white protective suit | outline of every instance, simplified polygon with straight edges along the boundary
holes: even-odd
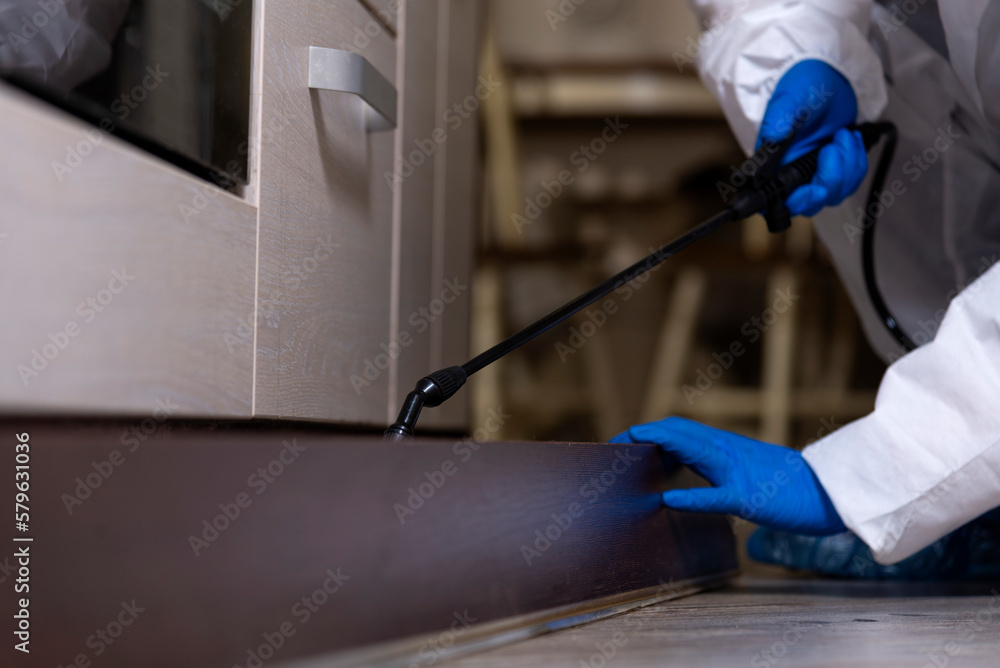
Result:
[[[51,0],[47,2],[36,0],[0,0],[0,69],[24,76],[35,82],[50,85],[63,90],[70,90],[107,67],[111,58],[111,43],[127,11],[130,0]]]
[[[861,233],[868,181],[841,206],[823,211],[816,219],[817,234],[830,251],[873,346],[892,364],[883,378],[874,411],[808,447],[804,453],[847,526],[869,545],[879,563],[902,560],[1000,503],[1000,263],[1000,183],[1000,0],[975,0],[909,0],[879,4],[862,0],[691,0],[704,27],[698,58],[702,79],[718,99],[742,147],[750,153],[773,87],[788,69],[805,58],[825,61],[846,76],[857,96],[860,122],[886,118],[898,124],[901,139],[884,190],[897,189],[876,226],[876,275],[886,303],[911,340],[926,344],[906,356],[880,321],[865,292],[861,263]]]

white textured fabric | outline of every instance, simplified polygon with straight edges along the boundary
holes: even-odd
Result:
[[[888,369],[881,383],[874,413],[843,427],[805,450],[804,455],[830,496],[846,525],[871,547],[878,562],[893,564],[1000,504],[1000,265],[996,264],[953,299],[934,341],[901,358]]]
[[[778,0],[735,0],[718,2],[694,0],[693,5],[703,26],[707,27],[699,43],[698,65],[703,82],[715,94],[741,146],[748,154],[753,151],[759,126],[774,87],[785,72],[800,61],[808,59],[822,60],[840,71],[850,82],[857,95],[860,121],[875,120],[886,105],[886,93],[879,60],[867,39],[872,1],[855,0],[840,2],[782,2]]]
[[[111,57],[111,42],[127,11],[129,0],[51,0],[45,3],[34,0],[0,0],[0,68],[17,73],[39,83],[51,84],[64,89],[71,89],[107,67]]]
[[[717,96],[744,149],[751,150],[772,89],[785,71],[802,59],[819,58],[837,68],[851,82],[859,101],[859,120],[874,120],[882,112],[899,127],[900,144],[886,185],[897,181],[905,193],[886,209],[878,224],[876,263],[880,286],[897,320],[917,343],[934,340],[892,364],[882,381],[875,410],[807,448],[804,453],[848,527],[870,546],[879,563],[893,563],[914,553],[1000,503],[1000,265],[1000,137],[985,116],[1000,117],[998,92],[995,41],[986,0],[957,0],[939,3],[952,62],[946,61],[906,29],[906,17],[867,2],[776,2],[741,0],[691,0],[706,29],[699,58],[702,79]],[[832,255],[876,349],[885,357],[898,358],[898,351],[868,300],[861,275],[860,230],[866,185],[843,205],[823,212],[815,220],[818,235]],[[929,162],[914,172],[914,157],[922,156]],[[879,60],[868,38],[879,44],[885,63]],[[883,65],[894,85],[886,86]]]
[[[975,69],[978,41],[978,28],[991,0],[943,0],[938,3],[950,55],[950,61],[957,77],[962,83],[968,93],[973,97],[981,113],[983,101],[976,82]]]

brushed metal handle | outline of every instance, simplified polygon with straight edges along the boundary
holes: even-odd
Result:
[[[367,103],[369,111],[367,124],[369,132],[376,132],[395,129],[397,122],[397,90],[369,61],[359,54],[350,51],[310,46],[308,88],[349,93],[358,96]]]

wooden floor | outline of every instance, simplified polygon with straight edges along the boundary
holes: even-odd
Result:
[[[804,579],[742,578],[729,587],[649,607],[626,614],[445,663],[445,668],[486,668],[516,666],[544,666],[548,668],[627,668],[675,666],[769,668],[773,666],[851,666],[935,668],[974,666],[1000,666],[1000,584],[937,585],[921,583],[867,583]]]

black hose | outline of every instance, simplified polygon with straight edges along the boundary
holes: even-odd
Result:
[[[885,144],[876,167],[863,213],[864,219],[862,239],[862,263],[865,285],[870,300],[886,328],[895,339],[908,351],[914,350],[917,346],[902,329],[886,304],[878,286],[875,270],[874,244],[876,223],[885,209],[879,199],[879,195],[883,189],[888,172],[891,166],[898,138],[898,134],[894,125],[886,124],[883,133]]]

